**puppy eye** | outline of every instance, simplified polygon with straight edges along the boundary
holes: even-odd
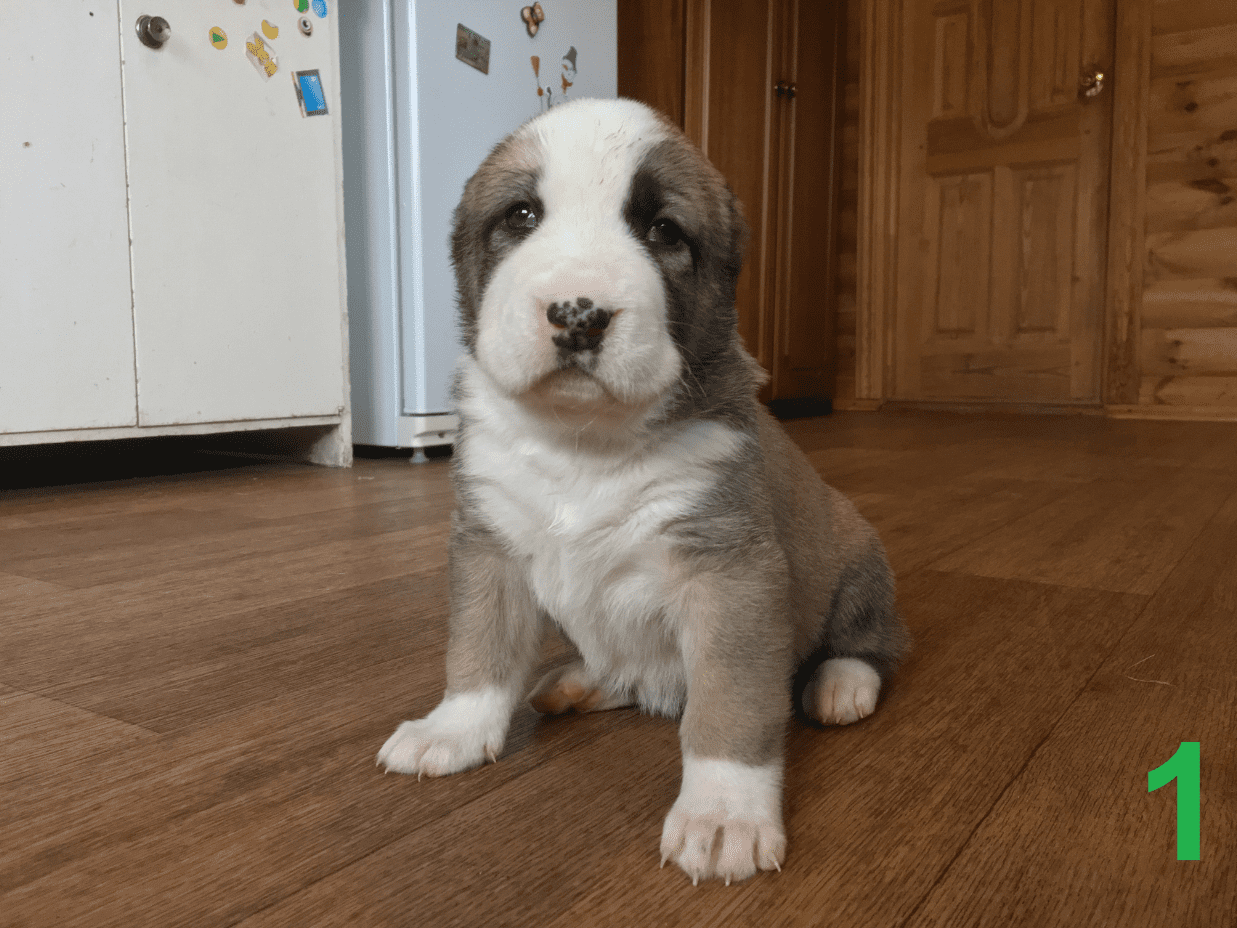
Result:
[[[652,245],[665,248],[672,247],[680,243],[683,239],[683,233],[679,226],[671,219],[659,219],[651,226],[646,236],[646,241]]]
[[[528,203],[522,202],[514,205],[508,209],[505,220],[506,224],[511,231],[521,235],[525,235],[532,231],[538,223],[539,217],[535,209]]]

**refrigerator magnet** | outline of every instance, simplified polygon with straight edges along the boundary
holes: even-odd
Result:
[[[301,33],[306,36],[311,36],[313,31],[313,22],[306,16],[301,16],[298,20],[298,28]]]
[[[246,55],[257,71],[267,80],[278,71],[278,59],[259,33],[254,32],[250,40],[246,42]]]
[[[457,22],[456,45],[455,57],[485,74],[488,74],[488,70],[491,41]]]
[[[267,39],[272,40],[277,39],[279,34],[279,27],[264,19],[261,25],[261,29],[263,34]]]
[[[209,31],[209,40],[213,47],[219,50],[223,50],[227,47],[228,41],[227,36],[225,31],[218,27],[211,27]]]
[[[292,75],[299,106],[303,117],[323,115],[328,115],[328,110],[318,68],[310,70],[294,71]]]

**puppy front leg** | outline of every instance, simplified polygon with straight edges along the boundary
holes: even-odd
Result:
[[[494,540],[474,530],[465,531],[456,526],[452,532],[450,561],[452,610],[446,663],[447,687],[442,702],[423,719],[403,722],[380,750],[376,761],[390,771],[441,776],[470,769],[488,761],[495,761],[504,743],[514,708],[521,697],[541,640],[541,616],[522,573]]]
[[[787,848],[782,816],[783,737],[789,706],[790,635],[778,631],[785,598],[769,591],[760,579],[750,583],[714,577],[712,582],[691,584],[683,603],[683,645],[688,677],[688,696],[680,730],[684,773],[680,793],[664,823],[661,844],[662,863],[675,861],[695,883],[702,879],[744,880],[760,870],[780,869]]]

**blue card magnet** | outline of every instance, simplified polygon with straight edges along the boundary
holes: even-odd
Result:
[[[327,115],[328,111],[319,71],[318,69],[292,72],[299,105],[303,116]]]

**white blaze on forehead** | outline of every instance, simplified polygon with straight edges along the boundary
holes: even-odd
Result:
[[[590,100],[556,109],[527,126],[542,151],[542,173],[539,188],[548,221],[569,212],[582,212],[594,218],[605,217],[614,222],[623,223],[623,208],[630,190],[630,184],[642,158],[650,147],[666,137],[666,129],[646,107],[626,101],[595,101]]]
[[[538,192],[542,212],[535,230],[503,258],[489,281],[480,307],[477,359],[481,368],[510,395],[520,395],[557,367],[557,351],[545,312],[552,303],[585,297],[616,314],[607,331],[592,374],[599,385],[626,403],[648,402],[676,381],[682,362],[666,327],[666,295],[659,267],[627,226],[624,210],[636,171],[650,148],[669,134],[652,111],[632,101],[587,101],[566,104],[527,124],[515,137],[539,153]]]

